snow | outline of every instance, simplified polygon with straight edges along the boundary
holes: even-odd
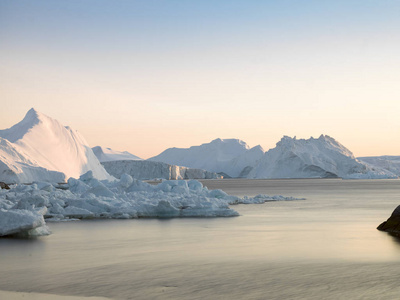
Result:
[[[162,162],[174,165],[183,166],[191,168],[202,169],[209,171],[218,173],[222,172],[225,173],[231,177],[239,177],[239,176],[245,167],[254,165],[257,160],[261,158],[264,153],[263,149],[259,146],[250,149],[248,145],[243,141],[236,139],[216,139],[211,142],[203,144],[199,146],[193,146],[187,149],[181,148],[170,148],[158,155],[149,159],[149,160]]]
[[[142,160],[142,159],[126,151],[123,151],[123,152],[110,149],[111,148],[106,148],[99,146],[97,146],[92,148],[93,152],[96,156],[100,162],[116,161],[123,160]]]
[[[71,177],[78,177],[87,171],[92,170],[95,177],[101,179],[113,179],[102,166],[85,140],[79,133],[69,127],[65,127],[59,122],[39,112],[32,108],[27,113],[23,120],[10,128],[0,131],[1,142],[0,156],[1,163],[0,168],[4,171],[1,175],[3,181],[12,183],[31,182],[36,180],[43,181],[59,182]]]
[[[27,236],[49,234],[49,230],[45,226],[44,219],[57,221],[73,219],[108,218],[124,219],[137,218],[209,217],[227,217],[238,216],[238,213],[228,206],[241,203],[250,204],[257,204],[269,201],[290,200],[296,200],[291,197],[259,195],[255,197],[246,197],[242,198],[229,195],[221,190],[209,190],[196,180],[165,180],[156,186],[137,180],[126,174],[122,175],[120,180],[110,181],[100,181],[93,176],[93,172],[89,171],[78,179],[70,178],[67,184],[59,185],[39,182],[29,185],[19,184],[11,186],[11,190],[0,190],[0,235],[18,234]]]
[[[166,163],[151,161],[147,161],[143,160],[139,161],[127,160],[119,160],[117,161],[112,161],[102,162],[102,164],[108,173],[117,178],[120,178],[124,173],[128,174],[134,178],[143,180],[148,179],[162,178],[171,180],[178,179],[211,179],[222,178],[218,174],[200,169],[195,169],[172,165]]]
[[[307,139],[298,139],[285,136],[277,143],[276,147],[266,152],[247,176],[249,178],[309,178],[332,177],[339,177],[347,179],[386,178],[395,178],[395,175],[382,169],[374,169],[356,159],[350,151],[334,139],[326,135],[322,135],[317,139],[313,138]]]

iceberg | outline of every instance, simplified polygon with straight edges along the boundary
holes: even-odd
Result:
[[[397,176],[400,176],[400,156],[390,156],[387,155],[383,156],[361,157],[356,158],[363,163],[371,167],[369,168],[382,169],[392,173]]]
[[[112,180],[112,177],[104,169],[83,137],[76,131],[69,127],[64,127],[60,122],[45,115],[32,108],[27,113],[22,121],[7,129],[0,130],[0,180],[9,183],[29,183],[35,181],[63,182],[70,177],[78,177],[91,169],[95,177],[102,180]]]
[[[8,210],[0,209],[0,236],[18,235],[21,236],[35,236],[46,235],[51,234],[45,223],[42,213],[35,211],[28,210],[24,209],[10,209]]]
[[[338,177],[346,179],[362,179],[385,178],[396,178],[397,176],[392,173],[382,169],[375,169],[357,160],[352,153],[352,152],[334,139],[326,135],[322,135],[317,139],[313,138],[307,139],[302,139],[292,138],[285,136],[276,145],[276,147],[266,152],[262,158],[258,161],[256,166],[251,170],[247,176],[249,178],[317,178]]]
[[[134,178],[142,180],[159,179],[177,180],[184,179],[217,179],[222,177],[214,172],[205,171],[207,170],[196,169],[166,164],[168,163],[142,160],[115,160],[113,161],[108,161],[102,162],[102,164],[108,173],[116,178],[120,178],[124,174],[128,174]]]
[[[257,160],[258,160],[263,156],[264,152],[261,146],[257,146],[250,149],[248,145],[244,141],[236,139],[219,139],[219,138],[199,146],[193,146],[187,149],[181,148],[169,148],[158,155],[149,159],[151,161],[155,161],[162,162],[173,165],[183,166],[191,168],[201,169],[217,173],[224,173],[230,177],[239,177],[244,169],[250,166],[254,166]]]

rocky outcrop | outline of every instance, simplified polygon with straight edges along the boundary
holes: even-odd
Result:
[[[1,182],[0,180],[0,189],[10,189],[9,185],[4,182]]]
[[[383,231],[385,231],[397,236],[400,236],[400,204],[393,212],[391,216],[389,217],[387,221],[385,221],[378,226],[377,229]]]

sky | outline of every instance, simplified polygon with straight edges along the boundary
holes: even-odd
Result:
[[[0,129],[7,128],[20,121],[31,107],[79,131],[92,147],[98,145],[121,151],[125,150],[143,158],[153,157],[169,147],[187,147],[209,142],[216,138],[238,138],[253,146],[260,144],[266,150],[272,148],[285,135],[300,138],[318,137],[321,133],[331,136],[348,148],[357,156],[400,155],[400,1],[390,0],[336,1],[312,0],[275,1],[201,0],[158,0],[126,1],[84,0],[35,1],[1,0],[0,5]]]

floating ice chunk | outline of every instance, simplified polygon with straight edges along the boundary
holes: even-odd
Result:
[[[86,209],[72,206],[69,206],[64,209],[64,216],[72,218],[80,218],[78,219],[87,218],[92,218],[94,217],[94,213]]]
[[[173,207],[169,201],[160,200],[155,208],[155,216],[161,218],[169,218],[178,217],[180,214],[180,210],[175,207]]]
[[[84,197],[88,195],[88,194],[92,194],[99,197],[114,197],[114,193],[105,186],[102,184],[100,184],[90,189],[84,194],[83,195]]]
[[[189,180],[187,183],[189,189],[193,191],[198,192],[203,190],[203,187],[202,183],[196,180]]]
[[[71,178],[68,179],[68,184],[69,188],[72,193],[82,193],[86,192],[89,188],[89,186],[82,181],[76,179],[71,177]]]
[[[43,192],[41,191],[34,191],[30,193],[25,193],[13,208],[16,209],[25,209],[32,210],[37,207],[45,207],[49,205],[49,200],[45,194],[40,192]]]
[[[88,182],[95,177],[93,177],[93,173],[90,169],[89,171],[83,174],[79,177],[79,180],[84,182]]]
[[[127,174],[123,174],[120,179],[118,183],[120,187],[125,188],[125,189],[129,187],[133,182],[133,178],[129,175]]]
[[[221,190],[219,189],[215,189],[217,190],[213,190],[209,191],[208,196],[214,198],[224,198],[228,196],[228,194]]]
[[[126,189],[126,192],[137,192],[141,191],[150,192],[154,191],[154,187],[147,183],[136,179],[133,179],[133,181],[131,185]]]
[[[9,235],[26,232],[33,229],[46,225],[42,214],[39,213],[39,212],[21,209],[14,209],[6,210],[0,209],[0,236],[4,236]]]
[[[238,204],[261,204],[266,202],[277,201],[290,201],[301,200],[305,200],[305,198],[286,197],[281,195],[267,196],[269,195],[260,194],[256,196],[251,198],[247,197],[244,197],[242,200],[241,198]]]

